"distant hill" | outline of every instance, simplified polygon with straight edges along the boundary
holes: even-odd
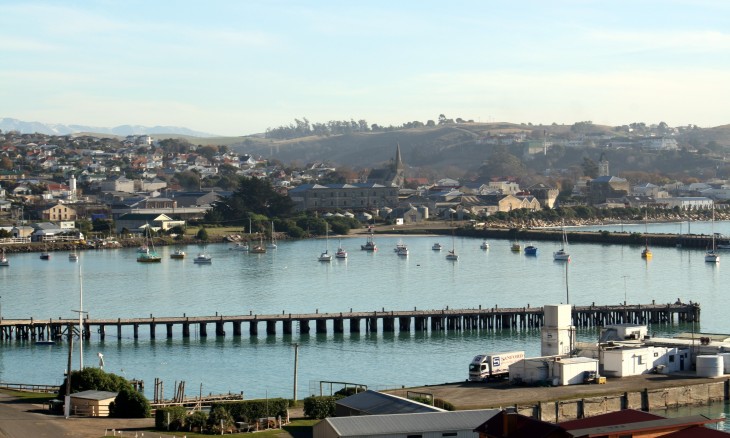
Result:
[[[0,121],[0,130],[5,131],[15,130],[24,134],[37,133],[49,135],[68,135],[80,133],[90,133],[119,136],[136,135],[144,135],[177,134],[195,137],[213,137],[216,135],[213,134],[196,131],[183,127],[165,126],[157,126],[149,127],[137,125],[122,125],[111,128],[76,125],[50,124],[39,122],[27,122],[11,118],[2,118]]]

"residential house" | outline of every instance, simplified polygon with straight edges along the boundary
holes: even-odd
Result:
[[[630,186],[627,180],[625,179],[613,176],[602,176],[591,180],[590,181],[587,186],[588,192],[587,194],[589,203],[592,205],[599,204],[605,202],[606,198],[616,198],[628,195],[630,191]]]
[[[185,226],[185,221],[174,220],[165,214],[149,213],[127,213],[115,219],[116,233],[121,233],[123,229],[133,233],[142,233],[148,226],[153,229],[166,231],[176,226]]]
[[[41,215],[42,220],[54,221],[73,221],[77,220],[77,211],[65,204],[58,203],[49,208],[42,210]]]
[[[527,191],[537,199],[540,204],[543,208],[554,208],[556,200],[559,194],[558,189],[548,186],[542,183],[538,183],[528,188]]]

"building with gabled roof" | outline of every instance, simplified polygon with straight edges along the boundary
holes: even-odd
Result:
[[[148,226],[153,229],[166,231],[176,226],[185,226],[185,221],[175,220],[164,214],[154,213],[128,213],[122,215],[115,220],[116,232],[120,234],[123,229],[133,233],[142,233]]]

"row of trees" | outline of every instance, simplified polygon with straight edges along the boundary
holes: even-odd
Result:
[[[266,138],[275,139],[290,139],[311,136],[320,136],[343,135],[356,133],[375,132],[387,132],[401,129],[405,129],[436,126],[437,122],[433,120],[429,120],[425,122],[416,121],[406,122],[398,126],[391,125],[386,127],[378,124],[369,124],[366,120],[362,119],[355,121],[355,119],[339,121],[333,120],[326,123],[311,123],[306,117],[301,119],[296,119],[288,125],[284,125],[274,128],[268,128],[265,133]],[[461,118],[451,119],[440,113],[438,120],[438,125],[458,123],[464,123],[468,121]]]

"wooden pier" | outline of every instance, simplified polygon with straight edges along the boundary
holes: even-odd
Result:
[[[135,339],[139,338],[141,326],[147,331],[150,339],[156,339],[159,328],[164,327],[164,336],[169,339],[174,337],[175,327],[179,326],[182,338],[189,338],[193,329],[197,337],[208,337],[208,325],[213,325],[215,337],[226,337],[228,327],[234,337],[242,336],[244,323],[248,325],[248,335],[258,337],[260,325],[264,327],[264,335],[276,335],[279,329],[285,335],[327,334],[329,330],[335,333],[344,333],[346,329],[351,333],[404,332],[451,331],[519,329],[540,328],[543,324],[544,315],[542,307],[528,307],[519,308],[489,308],[422,310],[355,312],[297,314],[287,313],[264,315],[232,315],[165,317],[103,319],[83,319],[83,337],[88,340],[95,333],[100,341],[104,341],[109,330],[118,339],[122,339],[125,331]],[[700,307],[699,303],[651,304],[643,305],[585,306],[574,306],[572,312],[573,324],[578,327],[594,327],[622,323],[651,324],[672,324],[676,322],[700,322]],[[59,341],[78,334],[79,319],[52,319],[40,320],[32,319],[3,319],[0,323],[0,340]]]

